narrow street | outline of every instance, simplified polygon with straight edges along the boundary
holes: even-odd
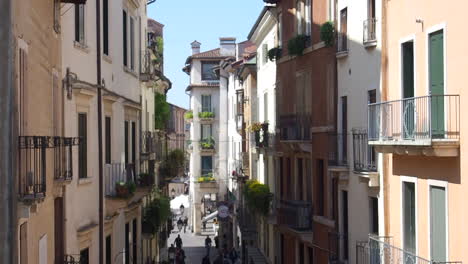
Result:
[[[214,238],[213,223],[211,222],[207,224],[207,228],[206,232],[202,232],[202,235],[197,235],[191,232],[187,226],[185,234],[183,228],[180,234],[175,221],[174,222],[174,229],[171,234],[168,240],[168,247],[171,243],[175,245],[175,240],[179,234],[183,242],[183,249],[186,255],[186,259],[185,260],[187,264],[197,264],[202,263],[202,259],[206,254],[205,239],[208,234],[212,240],[212,247],[210,251],[210,261],[212,264],[217,255],[217,251],[215,247]]]

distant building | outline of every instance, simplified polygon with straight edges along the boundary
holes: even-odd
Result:
[[[185,127],[186,123],[184,117],[184,116],[187,111],[186,109],[180,107],[173,104],[169,104],[170,108],[170,117],[166,125],[166,129],[168,144],[168,150],[179,149],[185,151],[186,138]]]

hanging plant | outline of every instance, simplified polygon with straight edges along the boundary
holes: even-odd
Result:
[[[307,45],[307,41],[309,40],[309,37],[305,35],[297,35],[289,40],[288,43],[288,51],[289,55],[294,56],[294,55],[299,56],[303,55],[303,53]]]
[[[262,216],[267,216],[269,212],[271,203],[274,195],[270,191],[268,185],[262,184],[255,180],[248,180],[245,186],[244,193],[245,200],[249,208],[254,212],[259,212]]]
[[[280,59],[282,55],[282,48],[280,47],[276,47],[271,49],[268,51],[268,57],[270,61],[276,61]]]
[[[334,22],[328,21],[323,24],[322,25],[320,29],[320,37],[323,42],[324,40],[325,46],[330,47],[334,45],[335,31],[335,29],[333,23]]]
[[[187,120],[189,120],[193,119],[193,111],[188,111],[184,114],[184,118]]]

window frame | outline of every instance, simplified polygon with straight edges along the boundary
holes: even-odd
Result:
[[[124,67],[128,67],[128,17],[129,15],[126,9],[123,9],[122,12],[122,42],[123,48],[122,46],[123,58],[123,63]]]
[[[414,255],[418,255],[419,244],[418,241],[419,229],[418,220],[418,181],[416,177],[404,176],[400,176],[400,200],[401,212],[402,212],[400,216],[400,233],[402,236],[402,246],[403,250],[405,248],[404,241],[404,214],[403,193],[404,183],[412,183],[414,184],[415,192],[414,197],[415,195],[415,250]]]
[[[200,165],[201,175],[202,176],[207,174],[204,174],[204,170],[205,172],[209,170],[211,173],[213,170],[213,156],[201,156],[200,162],[202,163]],[[204,169],[204,159],[208,159],[208,157],[211,161],[211,168],[209,169]]]
[[[75,7],[75,37],[74,39],[75,43],[78,43],[82,45],[86,45],[86,4],[75,4],[74,9]]]
[[[431,207],[432,203],[431,200],[431,187],[435,187],[444,188],[445,190],[445,207],[446,211],[445,212],[446,228],[445,233],[446,231],[446,255],[447,259],[444,261],[449,261],[449,245],[450,247],[449,240],[450,235],[449,230],[449,223],[450,225],[449,218],[449,203],[448,205],[449,193],[448,182],[446,181],[432,180],[429,179],[427,183],[428,187],[427,202],[428,200],[428,211],[427,209],[428,215],[428,233],[427,231],[428,237],[428,254],[431,258],[432,260],[431,243]]]
[[[201,79],[202,81],[215,82],[220,80],[219,76],[218,76],[214,73],[210,73],[211,78],[205,78],[207,77],[205,74],[205,65],[214,65],[214,67],[211,67],[210,70],[219,65],[219,61],[201,61]],[[212,78],[213,77],[215,78]]]
[[[88,148],[87,144],[88,132],[88,113],[84,112],[79,112],[78,115],[78,135],[79,137],[83,137],[82,141],[80,143],[78,153],[78,178],[80,179],[84,179],[88,178]],[[81,129],[80,125],[82,120],[79,119],[84,116],[85,126],[85,127]],[[83,129],[87,135],[83,136],[81,135],[81,131]]]

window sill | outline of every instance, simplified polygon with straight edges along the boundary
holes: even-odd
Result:
[[[91,183],[92,183],[93,179],[89,177],[85,178],[79,178],[78,181],[78,185],[87,185]]]
[[[102,59],[103,57],[103,60],[110,64],[112,64],[112,59],[109,55],[103,54]]]
[[[123,68],[124,72],[125,72],[130,75],[131,75],[136,78],[138,78],[138,74],[137,73],[133,71],[129,68],[125,66],[123,66]]]
[[[327,218],[328,217],[315,215],[313,217],[314,222],[316,222],[323,225],[327,226],[331,228],[335,228],[335,221]]]
[[[89,47],[84,43],[79,43],[81,42],[74,41],[73,44],[74,42],[74,47],[79,50],[86,53],[89,53],[90,51]]]
[[[374,47],[378,46],[377,45],[377,41],[376,39],[374,40],[365,41],[363,42],[364,48],[368,49]]]
[[[348,50],[343,50],[345,51],[340,51],[336,53],[336,57],[337,59],[344,58],[348,56]]]

